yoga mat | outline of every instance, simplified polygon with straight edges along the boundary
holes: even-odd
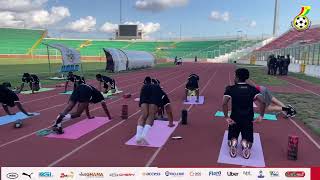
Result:
[[[134,101],[139,102],[140,100],[140,98],[135,98]]]
[[[53,88],[43,88],[39,89],[39,91],[33,91],[36,93],[50,91],[55,89]],[[21,94],[32,94],[32,91],[30,90],[26,91],[22,91]]]
[[[204,104],[204,96],[199,96],[199,102],[196,102],[197,97],[195,96],[189,96],[187,97],[188,101],[189,102],[185,102],[184,100],[183,104],[200,104],[198,105],[203,104]]]
[[[96,117],[92,119],[85,119],[77,123],[72,125],[65,128],[64,129],[64,134],[58,135],[60,134],[51,134],[45,137],[51,138],[70,139],[77,139],[88,133],[89,133],[94,130],[111,121],[108,118],[104,117]]]
[[[254,141],[253,145],[251,149],[251,157],[248,159],[244,159],[241,154],[242,154],[241,145],[240,146],[241,139],[241,135],[239,136],[237,150],[238,148],[238,154],[236,158],[234,158],[230,157],[229,152],[229,147],[227,143],[228,139],[228,131],[225,131],[220,151],[218,159],[218,161],[216,162],[220,163],[238,165],[256,167],[265,167],[265,163],[264,158],[260,137],[258,133],[254,133]]]
[[[122,91],[117,91],[114,93],[113,94],[110,90],[108,93],[102,93],[104,97],[112,96],[113,95],[118,94],[124,92]]]
[[[59,94],[67,95],[71,95],[73,91],[69,91],[60,93]]]
[[[263,119],[266,120],[274,121],[278,119],[277,118],[276,115],[272,114],[265,114]],[[224,113],[221,111],[217,111],[215,114],[216,117],[224,117]],[[256,119],[259,115],[260,114],[256,113],[254,115],[254,119]],[[230,111],[229,114],[230,116]]]
[[[147,135],[146,140],[148,141],[149,145],[137,145],[135,136],[125,143],[127,145],[141,146],[152,147],[160,147],[164,145],[179,123],[176,121],[174,121],[175,126],[170,128],[169,126],[168,128],[168,123],[167,121],[155,120],[153,125],[151,129],[149,131]]]
[[[4,125],[9,123],[14,122],[18,120],[25,120],[29,118],[34,117],[32,116],[28,116],[21,112],[19,112],[14,115],[8,115],[0,117],[0,125]],[[40,114],[41,113],[30,113],[35,115],[34,116],[36,116]]]

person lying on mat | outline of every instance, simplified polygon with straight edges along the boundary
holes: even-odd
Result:
[[[157,79],[152,79],[152,84],[153,84],[160,87],[161,91],[159,94],[160,97],[161,95],[161,102],[158,107],[159,107],[160,112],[162,112],[163,114],[164,110],[165,110],[168,116],[169,125],[167,126],[172,127],[174,127],[173,120],[173,112],[170,104],[170,100],[166,93],[165,93],[163,89],[160,85],[160,81]]]
[[[250,158],[251,153],[250,150],[252,146],[253,140],[253,122],[257,122],[258,123],[262,121],[265,111],[266,106],[263,98],[259,91],[255,87],[250,85],[245,82],[249,77],[249,71],[244,68],[240,68],[235,71],[235,85],[229,86],[226,88],[223,99],[223,110],[225,119],[228,124],[228,144],[230,148],[229,152],[231,157],[237,157],[237,150],[238,138],[241,131],[242,138],[241,142],[242,150],[242,156],[246,159]],[[254,117],[253,101],[256,100],[260,102],[260,115],[257,119],[253,121]],[[228,112],[228,103],[232,98],[232,105],[230,118]]]
[[[58,116],[54,126],[53,125],[53,129],[56,133],[61,134],[63,134],[62,123],[62,121],[80,117],[83,112],[84,111],[85,111],[88,118],[90,119],[94,118],[94,117],[90,115],[89,108],[89,103],[94,103],[92,104],[101,103],[103,109],[110,120],[112,119],[109,112],[103,96],[100,91],[97,90],[97,89],[90,85],[85,84],[81,84],[75,89],[71,95],[68,103],[62,113]],[[77,110],[74,112],[70,114],[68,114],[75,106],[78,102]]]
[[[69,82],[70,81],[74,83],[74,87],[73,89],[74,91],[77,87],[78,86],[81,84],[85,84],[86,83],[84,77],[83,77],[73,74],[73,72],[68,72],[68,73],[65,85],[65,92],[67,92],[67,89]]]
[[[11,113],[8,107],[8,106],[11,107],[17,106],[19,110],[23,113],[28,116],[33,116],[33,114],[31,114],[27,113],[21,104],[19,100],[19,98],[16,94],[16,93],[11,90],[6,86],[4,85],[0,85],[0,103],[1,103],[4,110],[8,115],[15,115],[15,113]]]
[[[292,105],[288,104],[286,107],[283,103],[273,96],[269,89],[264,86],[256,85],[256,89],[261,93],[264,101],[266,105],[266,112],[280,112],[284,113],[287,118],[290,117],[294,117],[296,114],[297,113],[295,109]]]
[[[20,88],[18,92],[19,93],[23,90],[24,86],[24,83],[28,83],[31,90],[34,95],[34,91],[39,91],[40,89],[40,81],[37,75],[34,74],[24,73],[22,79],[22,83]]]
[[[97,81],[99,81],[99,88],[102,93],[102,89],[101,85],[103,82],[104,86],[103,86],[104,88],[104,93],[108,93],[109,90],[115,91],[116,89],[114,88],[116,88],[115,84],[115,80],[107,76],[104,76],[100,74],[97,74],[96,77]]]
[[[137,130],[136,135],[136,143],[139,144],[149,144],[146,140],[145,138],[148,132],[153,124],[155,116],[159,106],[158,106],[161,102],[161,97],[158,95],[161,90],[160,86],[155,86],[157,85],[152,84],[151,79],[149,76],[145,78],[143,87],[142,88],[140,92],[140,98],[139,107],[141,107],[141,111],[142,113],[138,120]]]
[[[190,74],[188,78],[188,79],[185,90],[185,102],[188,102],[188,92],[190,91],[194,91],[196,92],[196,96],[197,96],[196,102],[199,102],[199,87],[198,83],[199,79],[199,76],[195,74]]]

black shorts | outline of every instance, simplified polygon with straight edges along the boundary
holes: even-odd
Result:
[[[162,96],[161,103],[159,107],[164,107],[169,104],[170,104],[170,101],[167,95],[166,94]]]
[[[15,106],[15,102],[19,102],[19,98],[15,93],[11,93],[7,98],[3,100],[3,104],[9,106],[9,107],[13,107]]]
[[[198,82],[188,82],[186,85],[186,89],[191,91],[198,90],[199,89]]]
[[[141,107],[141,104],[150,104],[151,102],[152,90],[152,86],[150,85],[144,85],[141,90],[140,95],[139,107]]]
[[[229,126],[228,131],[228,140],[231,140],[235,138],[238,139],[238,137],[241,131],[242,140],[243,138],[249,142],[253,143],[254,138],[253,137],[253,125],[252,121],[244,121],[246,122],[237,121],[237,123]]]
[[[78,102],[82,103],[87,102],[89,103],[92,97],[92,91],[90,87],[86,86],[80,86],[76,89],[75,89],[71,95],[69,100],[74,102]]]

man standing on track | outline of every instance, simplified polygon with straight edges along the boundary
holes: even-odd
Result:
[[[67,78],[67,80],[65,84],[65,93],[67,90],[68,85],[69,81],[70,81],[74,83],[74,87],[73,90],[74,90],[81,84],[85,84],[85,80],[84,77],[81,77],[77,75],[73,74],[73,72],[69,72]]]
[[[246,83],[246,81],[249,77],[249,71],[244,68],[238,68],[235,73],[235,85],[227,87],[224,94],[223,101],[223,110],[225,118],[228,124],[228,144],[230,148],[229,152],[231,157],[237,157],[237,150],[238,138],[241,131],[242,138],[241,142],[242,150],[242,156],[247,159],[250,158],[251,153],[250,150],[252,146],[253,140],[253,122],[257,122],[261,122],[263,118],[265,111],[265,106],[266,106],[260,93],[256,88]],[[254,115],[253,103],[256,98],[261,104],[260,107],[260,116],[254,121],[253,121]],[[229,118],[228,111],[228,103],[232,98],[232,110]]]
[[[92,104],[100,103],[103,109],[110,120],[111,120],[111,117],[106,104],[103,96],[100,91],[99,91],[92,86],[90,85],[85,84],[81,84],[75,89],[71,95],[68,103],[66,108],[63,111],[57,118],[55,125],[53,126],[53,130],[58,134],[63,134],[62,123],[63,120],[67,120],[75,118],[80,117],[83,112],[84,111],[85,111],[88,118],[90,119],[94,118],[94,117],[90,115],[89,107],[89,103],[94,103]],[[74,113],[68,114],[75,106],[78,102],[77,110]]]

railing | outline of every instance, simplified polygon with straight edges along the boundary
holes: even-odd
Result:
[[[266,61],[271,54],[278,55],[287,56],[285,55],[290,54],[291,62],[296,64],[315,65],[320,65],[320,42],[317,43],[309,44],[305,44],[295,45],[290,47],[268,51],[258,51],[253,53],[252,55],[256,56],[257,61]]]

